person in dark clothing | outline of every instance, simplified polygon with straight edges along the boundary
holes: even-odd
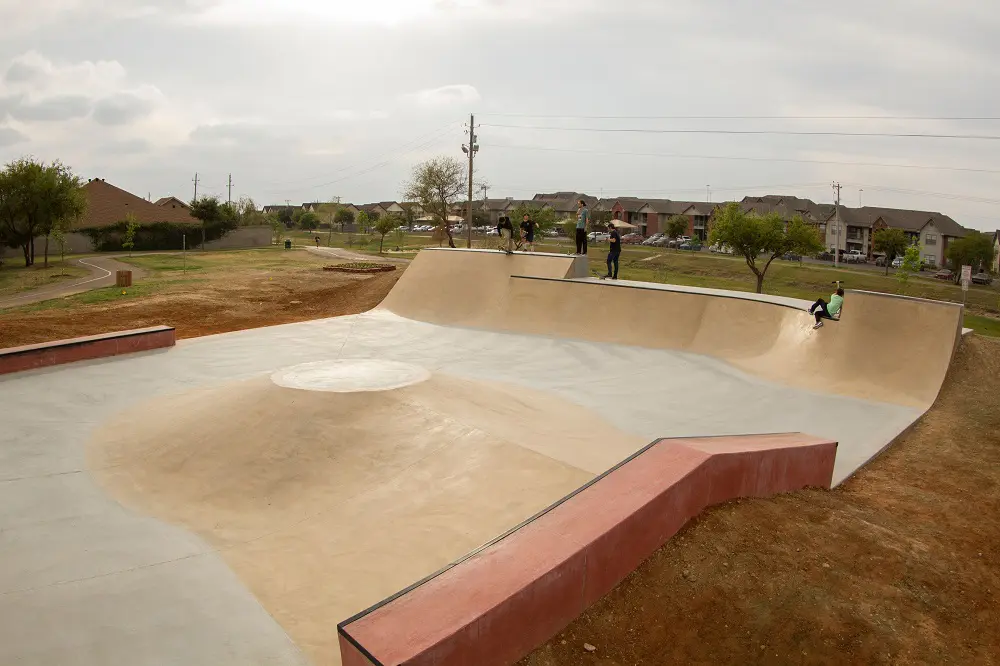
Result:
[[[585,201],[580,199],[578,210],[576,226],[576,250],[578,255],[585,255],[588,253],[587,242],[587,228],[590,217],[590,212]]]
[[[497,228],[500,238],[500,249],[504,251],[508,254],[513,254],[513,236],[514,230],[510,218],[503,214],[499,219]]]
[[[607,262],[608,272],[604,279],[611,279],[618,280],[619,261],[621,252],[621,237],[619,232],[613,224],[608,223],[609,243],[609,252],[607,258]]]
[[[523,219],[520,225],[522,242],[527,252],[534,252],[534,235],[537,224],[532,220],[528,214],[524,214]]]

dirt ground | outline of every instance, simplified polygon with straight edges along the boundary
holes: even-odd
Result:
[[[140,298],[77,305],[27,312],[12,311],[0,313],[0,348],[120,330],[165,324],[176,327],[178,339],[238,330],[362,312],[375,307],[394,285],[402,271],[370,275],[353,275],[318,270],[324,260],[316,259],[316,266],[294,264],[279,272],[258,267],[197,274],[199,281],[179,281],[167,284],[162,290]]]
[[[554,639],[521,662],[521,666],[717,664],[1000,664],[1000,341],[976,337],[963,343],[942,393],[932,411],[886,453],[833,492],[807,491],[765,500],[738,501],[709,510],[658,551],[629,578]]]

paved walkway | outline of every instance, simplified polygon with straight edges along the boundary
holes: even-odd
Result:
[[[4,298],[0,298],[0,310],[8,308],[18,307],[52,299],[65,297],[94,289],[112,286],[116,283],[115,272],[119,270],[131,270],[133,274],[133,282],[142,276],[142,272],[133,266],[117,261],[115,257],[89,256],[70,261],[70,263],[82,266],[90,272],[88,276],[68,283],[64,282],[26,291]]]

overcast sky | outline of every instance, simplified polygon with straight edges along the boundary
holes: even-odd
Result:
[[[715,201],[777,192],[832,202],[831,181],[843,183],[842,202],[945,211],[967,227],[1000,228],[1000,140],[753,134],[718,134],[620,131],[698,129],[1000,135],[1000,121],[901,119],[1000,116],[1000,6],[993,0],[844,0],[836,3],[789,0],[214,0],[0,0],[0,161],[31,155],[46,160],[60,159],[85,178],[100,177],[140,195],[192,197],[194,173],[200,173],[200,192],[225,196],[228,175],[233,174],[233,197],[250,194],[259,204],[329,200],[336,195],[353,202],[396,199],[414,163],[441,153],[462,158],[463,125],[475,111],[480,141],[476,178],[490,183],[490,196],[528,197],[536,191],[579,190],[595,194],[704,200],[708,185]]]

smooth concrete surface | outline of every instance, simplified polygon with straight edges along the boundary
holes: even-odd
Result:
[[[115,427],[136,429],[146,421],[187,423],[185,411],[157,412],[156,405],[188,405],[196,395],[224,395],[226,387],[272,385],[270,375],[301,364],[344,359],[378,359],[417,365],[441,380],[514,387],[512,398],[480,405],[510,417],[492,422],[517,429],[517,387],[587,411],[617,433],[605,451],[582,446],[571,459],[557,446],[522,447],[508,431],[501,432],[505,448],[552,469],[574,468],[563,483],[595,474],[654,438],[798,431],[840,442],[833,482],[842,481],[918,418],[938,386],[919,384],[915,393],[886,393],[881,400],[827,390],[824,381],[806,387],[769,378],[754,362],[780,363],[751,345],[727,360],[696,347],[641,346],[630,336],[602,340],[594,331],[634,330],[641,318],[614,323],[601,308],[603,286],[572,281],[581,274],[581,259],[566,257],[436,252],[419,254],[381,308],[367,314],[184,340],[172,349],[30,371],[0,378],[3,427],[0,431],[0,664],[302,664],[310,660],[287,636],[288,627],[328,622],[328,642],[335,644],[334,619],[321,607],[281,614],[285,580],[305,589],[314,581],[278,570],[266,610],[246,588],[254,583],[244,573],[266,561],[254,550],[242,568],[212,535],[168,512],[156,518],[145,500],[120,504],[99,486],[85,456],[86,447]],[[298,429],[310,434],[311,410],[300,411],[291,403],[231,404],[225,414],[213,414],[211,401],[202,406],[207,419],[263,423],[303,451],[279,450],[284,457],[316,455],[317,437],[295,437]],[[731,345],[722,334],[705,326],[712,320],[748,342],[764,331],[772,348],[778,336],[809,336],[798,320],[778,328],[762,309],[747,322],[720,315],[687,332]],[[571,316],[558,302],[511,299],[512,287],[530,282],[597,291],[575,307],[582,314]],[[480,532],[460,526],[435,554],[436,560],[460,557],[475,540],[547,499],[541,492]],[[846,363],[874,342],[856,330],[801,367],[801,373],[830,373],[830,364]],[[422,502],[420,477],[405,467],[393,488]],[[344,528],[386,536],[385,547],[405,551],[383,523],[345,524]],[[380,588],[354,590],[342,609],[355,613]],[[455,508],[442,503],[432,513],[440,520],[420,537],[432,541]],[[954,343],[925,336],[921,343],[939,373],[940,346]],[[306,511],[296,529],[317,531],[328,524]],[[406,574],[412,580],[431,573],[430,561],[418,558]],[[905,319],[916,311],[887,299],[883,312]],[[526,317],[537,304],[549,327],[532,330]],[[942,331],[950,318],[927,305],[932,330]],[[448,480],[457,487],[480,482],[458,467]],[[255,512],[232,505],[236,523],[252,519]],[[309,655],[328,654],[325,646],[304,645]],[[650,301],[641,312],[653,316],[662,302]],[[322,565],[329,552],[304,550]],[[875,305],[865,315],[889,322]],[[847,331],[841,321],[818,332]],[[493,321],[507,332],[476,327]],[[861,358],[856,366],[892,362]],[[256,493],[245,506],[257,507],[263,494]],[[335,397],[343,394],[301,391],[305,395]],[[896,368],[894,381],[905,379],[907,370]],[[510,277],[526,273],[545,280]],[[225,472],[225,456],[214,459]],[[807,320],[808,314],[780,308]]]
[[[762,497],[809,487],[830,487],[837,443],[797,433],[773,435],[660,440],[537,517],[422,584],[338,626],[345,666],[368,666],[366,653],[382,664],[405,664],[409,666],[508,666],[553,636],[608,592],[705,507],[741,497]]]

